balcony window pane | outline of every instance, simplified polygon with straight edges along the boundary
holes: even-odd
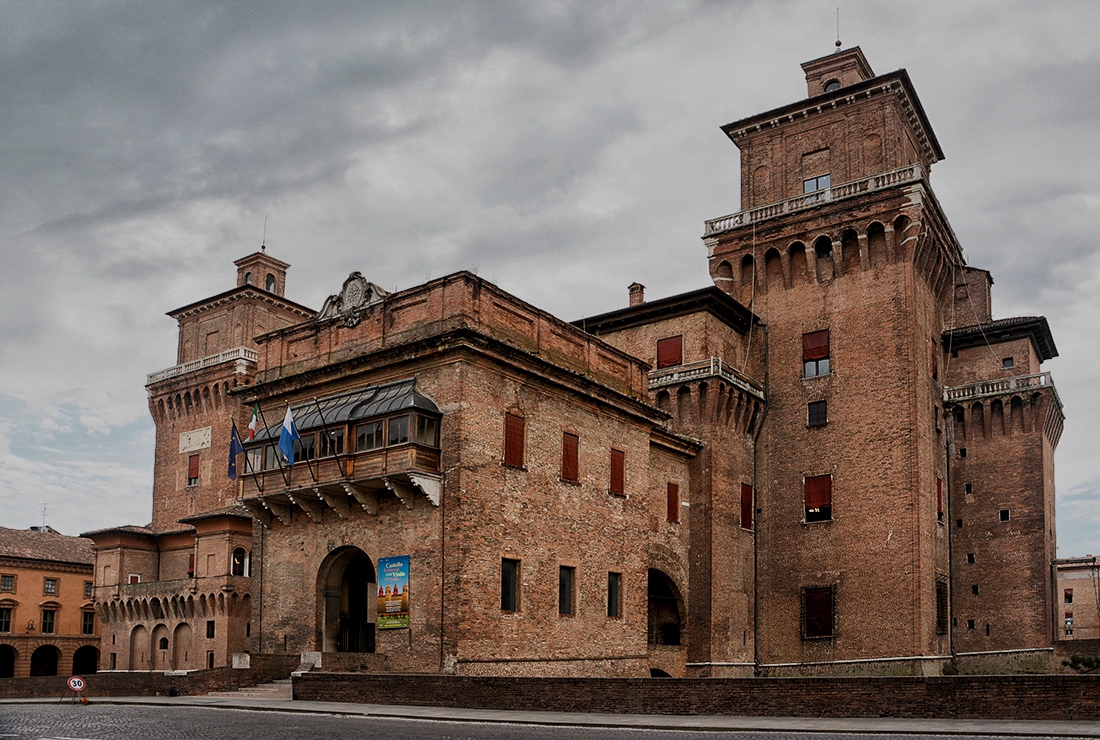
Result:
[[[404,444],[409,441],[409,417],[406,415],[389,419],[388,424],[389,428],[388,445],[390,446]]]
[[[383,447],[382,422],[368,422],[357,426],[357,451],[361,451],[377,449]]]
[[[438,421],[432,418],[421,416],[417,416],[417,430],[416,443],[424,445],[434,447],[438,446],[437,436],[438,430]]]

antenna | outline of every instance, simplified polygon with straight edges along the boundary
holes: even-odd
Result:
[[[265,218],[261,246],[261,252],[266,252],[266,231],[268,216],[269,215],[265,214]]]
[[[42,511],[42,526],[45,528],[47,519],[47,505],[44,501]]]
[[[836,50],[839,53],[842,43],[840,38],[839,23],[839,6],[836,9],[836,23],[837,37],[835,42]]]

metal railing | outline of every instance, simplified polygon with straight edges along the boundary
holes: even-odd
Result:
[[[1024,376],[1017,376],[980,382],[962,386],[944,388],[943,396],[944,402],[959,402],[1039,388],[1048,388],[1054,395],[1060,406],[1061,405],[1049,371],[1037,374]]]
[[[241,346],[223,352],[162,370],[148,375],[147,380],[147,385],[197,370],[227,362],[241,360],[254,363],[258,362],[258,354],[256,350]]]
[[[649,373],[649,386],[650,390],[708,377],[719,377],[762,401],[766,399],[763,387],[746,377],[716,356],[707,360],[655,370]]]
[[[919,181],[923,176],[920,165],[914,164],[905,167],[788,199],[706,221],[704,237],[783,215],[799,211],[829,202],[839,201],[901,184]]]

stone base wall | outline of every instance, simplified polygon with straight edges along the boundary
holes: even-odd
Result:
[[[1034,719],[1053,720],[1100,720],[1100,675],[889,677],[840,678],[670,679],[515,678],[429,675],[351,675],[310,671],[294,678],[294,699],[510,710],[693,715],[698,714],[757,716]]]
[[[109,671],[83,676],[88,686],[82,694],[91,700],[106,696],[159,696],[200,695],[215,691],[233,690],[288,677],[299,664],[300,655],[250,655],[250,668],[236,669],[229,667],[183,672],[137,671]],[[65,698],[73,695],[66,685],[68,674],[46,677],[0,679],[0,698]]]

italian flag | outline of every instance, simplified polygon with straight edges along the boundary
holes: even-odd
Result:
[[[247,441],[252,441],[254,438],[259,425],[259,414],[258,403],[254,407],[251,419],[248,426],[248,434]]]

